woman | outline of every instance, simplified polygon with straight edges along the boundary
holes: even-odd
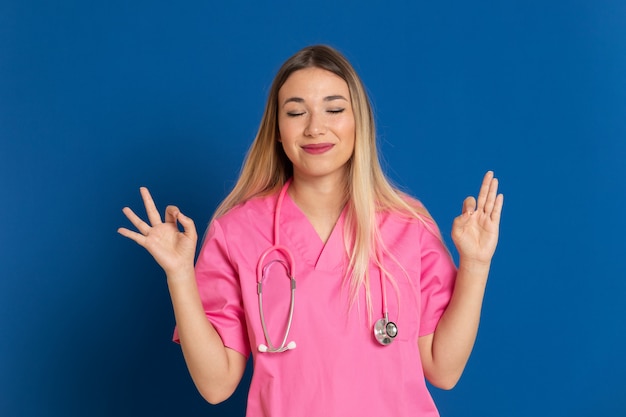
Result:
[[[450,390],[458,381],[474,344],[491,259],[496,248],[503,196],[497,193],[498,182],[489,171],[485,176],[477,199],[468,197],[453,225],[452,237],[459,254],[459,265],[456,269],[431,217],[419,202],[391,187],[379,165],[372,111],[360,79],[345,58],[331,47],[315,46],[303,49],[285,62],[275,77],[260,126],[235,187],[216,210],[194,269],[197,236],[194,223],[174,206],[166,207],[164,223],[147,189],[141,188],[149,225],[128,208],[123,211],[139,232],[121,228],[118,232],[146,248],[166,272],[177,325],[175,340],[180,342],[189,371],[201,395],[212,404],[228,399],[242,378],[248,356],[252,353],[254,366],[247,408],[248,416],[347,416],[352,415],[437,416],[437,410],[426,388],[424,377],[435,386]]]

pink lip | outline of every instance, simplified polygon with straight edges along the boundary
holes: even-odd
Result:
[[[331,149],[334,145],[329,143],[320,143],[318,144],[312,144],[303,146],[302,149],[306,152],[310,154],[321,154],[326,152]]]

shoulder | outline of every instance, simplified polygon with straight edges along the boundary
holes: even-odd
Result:
[[[221,216],[213,220],[218,223],[223,227],[234,224],[251,221],[253,222],[258,221],[259,217],[263,218],[267,215],[273,215],[276,198],[277,198],[275,194],[256,197],[250,199],[237,205]]]
[[[385,244],[392,245],[402,242],[413,247],[419,247],[442,244],[443,240],[437,224],[424,205],[420,200],[405,194],[400,195],[407,206],[403,207],[396,207],[388,208],[378,213],[378,227]]]
[[[415,215],[392,209],[378,213],[378,226],[382,236],[385,241],[394,240],[398,238],[409,238],[414,239],[423,233],[425,228],[423,219]]]
[[[240,252],[250,250],[252,246],[261,243],[266,246],[272,235],[273,214],[276,196],[270,195],[250,199],[237,205],[224,214],[212,220],[203,238],[202,253],[222,253],[231,260],[238,259]]]
[[[399,203],[392,207],[388,207],[378,212],[377,214],[379,226],[409,228],[417,230],[432,227],[437,228],[436,223],[422,202],[416,198],[404,193],[398,193],[403,205]]]

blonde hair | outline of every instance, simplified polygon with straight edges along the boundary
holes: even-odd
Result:
[[[374,119],[370,102],[362,82],[352,66],[342,54],[329,46],[317,45],[304,48],[287,60],[277,72],[269,92],[264,113],[255,139],[248,152],[238,180],[233,189],[216,210],[213,219],[218,218],[237,205],[257,196],[270,194],[277,191],[293,174],[293,167],[278,140],[278,92],[290,75],[298,70],[315,67],[330,71],[345,80],[349,89],[355,121],[355,141],[354,152],[349,162],[347,185],[348,202],[344,240],[349,259],[349,263],[345,278],[352,303],[357,302],[359,290],[364,287],[367,307],[371,320],[371,303],[368,266],[372,262],[380,268],[382,273],[386,273],[381,262],[383,254],[388,252],[381,238],[375,215],[382,211],[396,211],[409,219],[414,218],[425,223],[430,231],[437,234],[434,222],[428,212],[416,201],[393,187],[383,173],[378,157]]]

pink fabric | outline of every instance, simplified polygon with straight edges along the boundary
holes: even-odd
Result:
[[[384,240],[408,275],[391,259],[384,259],[384,266],[394,278],[399,291],[389,282],[386,287],[390,320],[397,323],[400,334],[390,346],[381,346],[373,337],[362,292],[358,304],[350,306],[347,290],[341,284],[347,261],[343,241],[344,214],[339,220],[325,246],[305,216],[287,195],[284,200],[280,222],[280,242],[291,250],[295,259],[296,290],[293,322],[288,341],[296,341],[296,349],[281,353],[258,353],[258,344],[266,344],[259,315],[256,268],[260,255],[273,244],[273,224],[276,196],[254,199],[234,209],[211,225],[196,265],[198,285],[207,316],[227,346],[247,356],[253,355],[254,370],[248,398],[247,416],[297,417],[302,416],[439,416],[425,383],[416,338],[433,332],[450,299],[456,274],[456,270],[447,250],[437,237],[416,220],[408,221],[394,214],[382,214],[379,219]],[[289,306],[289,281],[277,266],[272,268],[263,293],[264,312],[272,343],[279,346],[284,336]],[[374,321],[382,316],[382,301],[379,270],[373,266],[370,270]]]

